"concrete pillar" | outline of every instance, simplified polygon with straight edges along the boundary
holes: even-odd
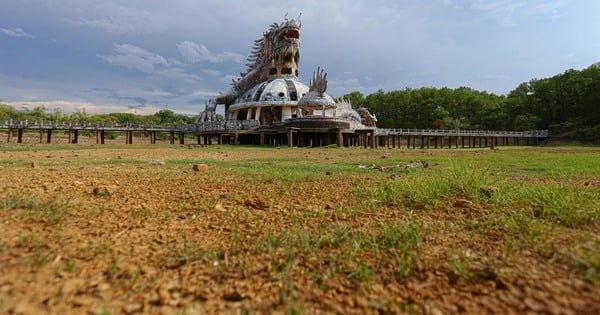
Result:
[[[288,147],[292,147],[293,145],[293,130],[292,128],[288,128],[287,133]]]
[[[255,110],[255,118],[253,118],[257,121],[260,121],[261,111],[261,107],[257,107]]]
[[[292,118],[292,108],[289,106],[283,106],[282,108],[281,115],[282,115],[280,118],[282,122],[288,119]]]

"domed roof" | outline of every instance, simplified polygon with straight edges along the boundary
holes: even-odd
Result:
[[[299,81],[297,77],[292,75],[284,77],[272,79],[272,80],[263,82],[258,84],[243,94],[236,100],[235,104],[254,102],[277,102],[288,101],[296,102],[304,96],[309,91],[309,87],[305,84]]]
[[[303,96],[297,104],[298,107],[303,108],[319,108],[330,109],[336,107],[336,103],[331,96],[325,93],[327,86],[326,73],[319,67],[315,73],[314,73],[310,83],[309,93]]]
[[[328,109],[337,107],[336,103],[332,97],[325,93],[321,93],[316,91],[311,91],[301,98],[301,100],[297,103],[298,107],[305,108],[311,107],[322,108],[324,107]]]

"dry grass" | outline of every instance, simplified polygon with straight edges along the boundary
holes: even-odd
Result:
[[[2,174],[0,192],[0,312],[17,313],[228,313],[482,313],[537,312],[560,313],[598,313],[600,309],[599,279],[600,265],[600,206],[600,150],[580,148],[502,148],[498,150],[435,150],[301,149],[216,146],[75,146],[2,144],[0,155]],[[428,167],[404,168],[413,161],[427,161]],[[209,164],[207,172],[193,171],[192,164]],[[390,167],[384,172],[364,166],[374,165]]]

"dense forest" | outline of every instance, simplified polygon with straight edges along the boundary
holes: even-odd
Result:
[[[376,126],[384,128],[503,130],[532,130],[549,129],[551,135],[585,141],[600,142],[600,62],[582,70],[569,70],[549,78],[532,80],[521,84],[506,95],[497,95],[464,87],[454,89],[426,87],[385,92],[381,90],[375,93],[365,96],[360,92],[354,92],[344,95],[342,99],[351,102],[354,107],[366,107],[379,118]],[[0,121],[43,120],[58,121],[132,123],[153,124],[186,124],[194,122],[192,117],[177,114],[170,109],[163,109],[152,115],[137,115],[129,113],[96,114],[90,115],[81,110],[67,115],[59,108],[49,113],[43,106],[32,109],[17,109],[0,103]]]
[[[462,87],[455,89],[426,87],[385,92],[381,90],[365,97],[361,92],[353,92],[344,96],[345,100],[350,101],[354,107],[365,107],[378,116],[377,126],[384,128],[399,128],[501,130],[535,130],[548,129],[553,136],[559,135],[574,139],[586,141],[600,141],[600,62],[582,70],[568,70],[551,78],[535,79],[521,84],[507,95],[497,95]]]

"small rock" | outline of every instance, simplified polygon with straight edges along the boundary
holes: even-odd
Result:
[[[94,196],[109,196],[113,194],[113,189],[105,186],[106,187],[94,187],[92,192]]]
[[[162,160],[153,160],[151,163],[151,164],[156,165],[163,165],[166,163]]]
[[[96,299],[91,297],[85,296],[77,296],[73,301],[73,305],[76,306],[92,306],[96,301]]]
[[[485,185],[480,187],[481,192],[487,196],[490,197],[498,193],[500,190],[498,187]]]
[[[83,284],[85,282],[81,279],[75,278],[71,279],[66,280],[61,289],[61,295],[64,296],[77,293]]]
[[[232,197],[232,195],[230,194],[221,194],[220,197],[222,199],[231,199]]]
[[[37,163],[33,162],[31,162],[31,167],[34,168],[38,168],[38,167]]]
[[[327,170],[326,175],[331,175],[334,173],[330,171],[328,171]]]
[[[131,303],[133,304],[129,304],[124,307],[123,310],[126,314],[130,314],[134,313],[139,312],[142,310],[142,304],[140,303]]]
[[[535,312],[541,312],[545,311],[545,308],[543,304],[529,297],[525,297],[525,298],[523,301],[523,302],[527,307]]]
[[[226,209],[219,203],[218,202],[215,206],[215,210],[220,211],[226,211]]]
[[[170,298],[170,294],[167,290],[163,289],[159,289],[158,292],[159,299],[162,304],[166,304],[169,302]]]
[[[452,204],[454,207],[458,207],[467,208],[471,206],[472,206],[473,202],[469,200],[463,199],[456,199],[454,203]]]
[[[107,282],[102,282],[97,285],[97,290],[100,291],[106,291],[110,289],[111,288],[110,284],[106,283]]]
[[[193,166],[193,170],[196,172],[204,172],[208,171],[208,165],[206,164],[194,164]]]
[[[243,298],[241,294],[236,291],[232,292],[230,292],[223,295],[223,298],[225,301],[236,302],[243,300]]]

